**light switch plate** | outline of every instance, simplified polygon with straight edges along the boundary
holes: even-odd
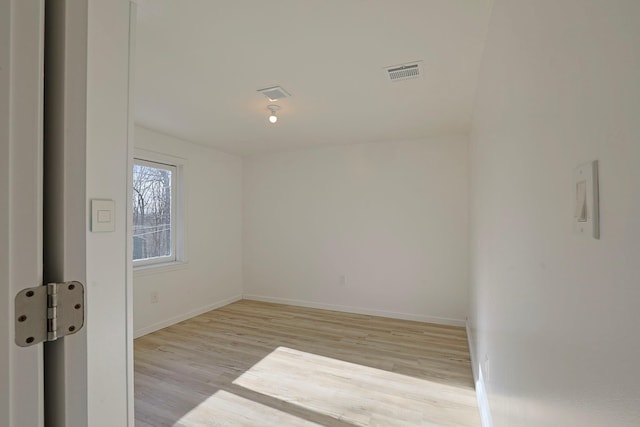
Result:
[[[574,169],[573,178],[574,211],[573,224],[574,233],[586,236],[590,236],[596,239],[600,239],[599,216],[599,198],[598,175],[598,160],[580,165]]]
[[[111,200],[97,199],[91,199],[91,206],[92,215],[91,220],[91,232],[111,232],[115,231],[115,201]]]

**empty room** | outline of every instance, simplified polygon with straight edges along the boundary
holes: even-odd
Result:
[[[480,425],[465,328],[468,305],[469,224],[468,121],[471,111],[489,14],[489,4],[320,2],[195,2],[152,1],[138,6],[135,54],[135,112],[133,186],[133,276],[135,352],[135,405],[137,425],[274,425],[398,425]]]
[[[638,257],[638,244],[622,227],[638,207],[638,174],[627,163],[638,148],[625,117],[638,107],[637,84],[621,90],[638,66],[638,31],[628,27],[622,10],[591,3],[486,2],[198,2],[142,1],[137,10],[135,58],[134,272],[135,394],[138,425],[463,425],[632,425],[638,423],[636,371],[630,363],[638,353],[638,338],[605,345],[615,353],[590,347],[595,339],[623,339],[638,323],[638,316],[624,309],[639,291],[631,286],[631,263],[624,268],[624,253]],[[602,229],[577,232],[575,169],[598,159],[601,172],[599,221],[593,219],[592,180],[584,226]],[[171,182],[170,198],[153,189]]]
[[[0,114],[0,270],[7,289],[1,293],[0,397],[0,426],[175,427],[216,426],[313,426],[640,427],[640,1],[634,0],[241,0],[234,1],[176,0],[5,0],[0,7],[0,100],[5,114]],[[38,317],[22,310],[36,292],[46,310],[40,338],[24,330]],[[82,323],[66,326],[65,295],[74,288],[79,298],[71,307]]]

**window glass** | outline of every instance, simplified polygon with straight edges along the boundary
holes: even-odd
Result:
[[[133,260],[139,264],[176,261],[175,210],[176,167],[174,166],[139,159],[135,159],[133,170]]]

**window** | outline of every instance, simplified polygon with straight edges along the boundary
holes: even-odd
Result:
[[[177,261],[177,211],[176,207],[177,193],[177,166],[135,158],[133,169],[133,257],[134,265],[145,265]]]

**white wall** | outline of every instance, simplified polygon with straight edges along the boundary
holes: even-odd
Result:
[[[90,213],[90,199],[97,198],[113,199],[116,204],[116,230],[112,233],[86,233],[87,266],[86,301],[87,306],[86,329],[80,331],[78,341],[86,333],[86,360],[87,388],[83,390],[81,382],[74,382],[75,392],[86,394],[88,425],[99,427],[127,424],[127,360],[126,307],[126,220],[127,146],[129,59],[129,2],[125,0],[107,2],[88,0],[87,31],[86,154],[86,207]],[[77,2],[76,9],[82,9],[85,2]],[[88,214],[85,230],[90,230]],[[77,25],[82,26],[83,18],[79,17]],[[81,414],[74,414],[74,419],[78,420]],[[84,183],[78,182],[78,188],[82,188]],[[75,94],[82,97],[82,90]],[[78,356],[77,347],[72,347]]]
[[[471,241],[472,313],[471,322],[476,362],[484,366],[494,426],[640,426],[640,311],[637,304],[640,300],[640,74],[640,2],[633,0],[600,1],[596,0],[530,1],[496,0],[491,20],[474,117],[471,147],[472,236]],[[572,233],[573,198],[572,171],[577,165],[595,159],[600,160],[601,240],[584,239]]]
[[[227,154],[139,127],[135,127],[135,147],[184,159],[184,192],[186,261],[179,266],[160,268],[136,269],[134,273],[134,326],[135,336],[142,335],[239,299],[242,292],[242,158]],[[159,302],[152,304],[150,298],[151,291],[158,291]]]
[[[99,198],[115,200],[116,231],[109,233],[89,233],[90,213],[86,218],[86,327],[73,338],[74,344],[65,350],[72,354],[69,359],[77,358],[78,370],[85,369],[86,381],[75,380],[68,386],[74,389],[69,393],[87,399],[86,416],[80,410],[71,412],[71,425],[109,426],[127,424],[127,356],[127,350],[126,249],[127,175],[129,39],[129,0],[108,1],[87,0],[82,2],[69,2],[74,11],[73,17],[79,21],[69,24],[76,28],[82,28],[86,17],[87,26],[86,103],[86,184],[78,180],[73,191],[86,190],[86,208],[89,213],[90,199]],[[86,340],[86,359],[81,358],[84,348],[82,340]],[[79,89],[73,94],[81,99],[85,93]],[[88,14],[84,16],[79,12],[88,7]],[[79,99],[73,99],[74,105],[78,106]],[[71,376],[84,378],[84,373]],[[75,136],[76,128],[70,131]]]
[[[427,140],[375,143],[317,148],[250,157],[245,160],[244,259],[244,295],[249,298],[421,320],[461,324],[467,315],[468,293],[468,182],[467,171],[468,142],[466,136],[451,136]],[[340,276],[345,276],[345,285],[341,284]]]

